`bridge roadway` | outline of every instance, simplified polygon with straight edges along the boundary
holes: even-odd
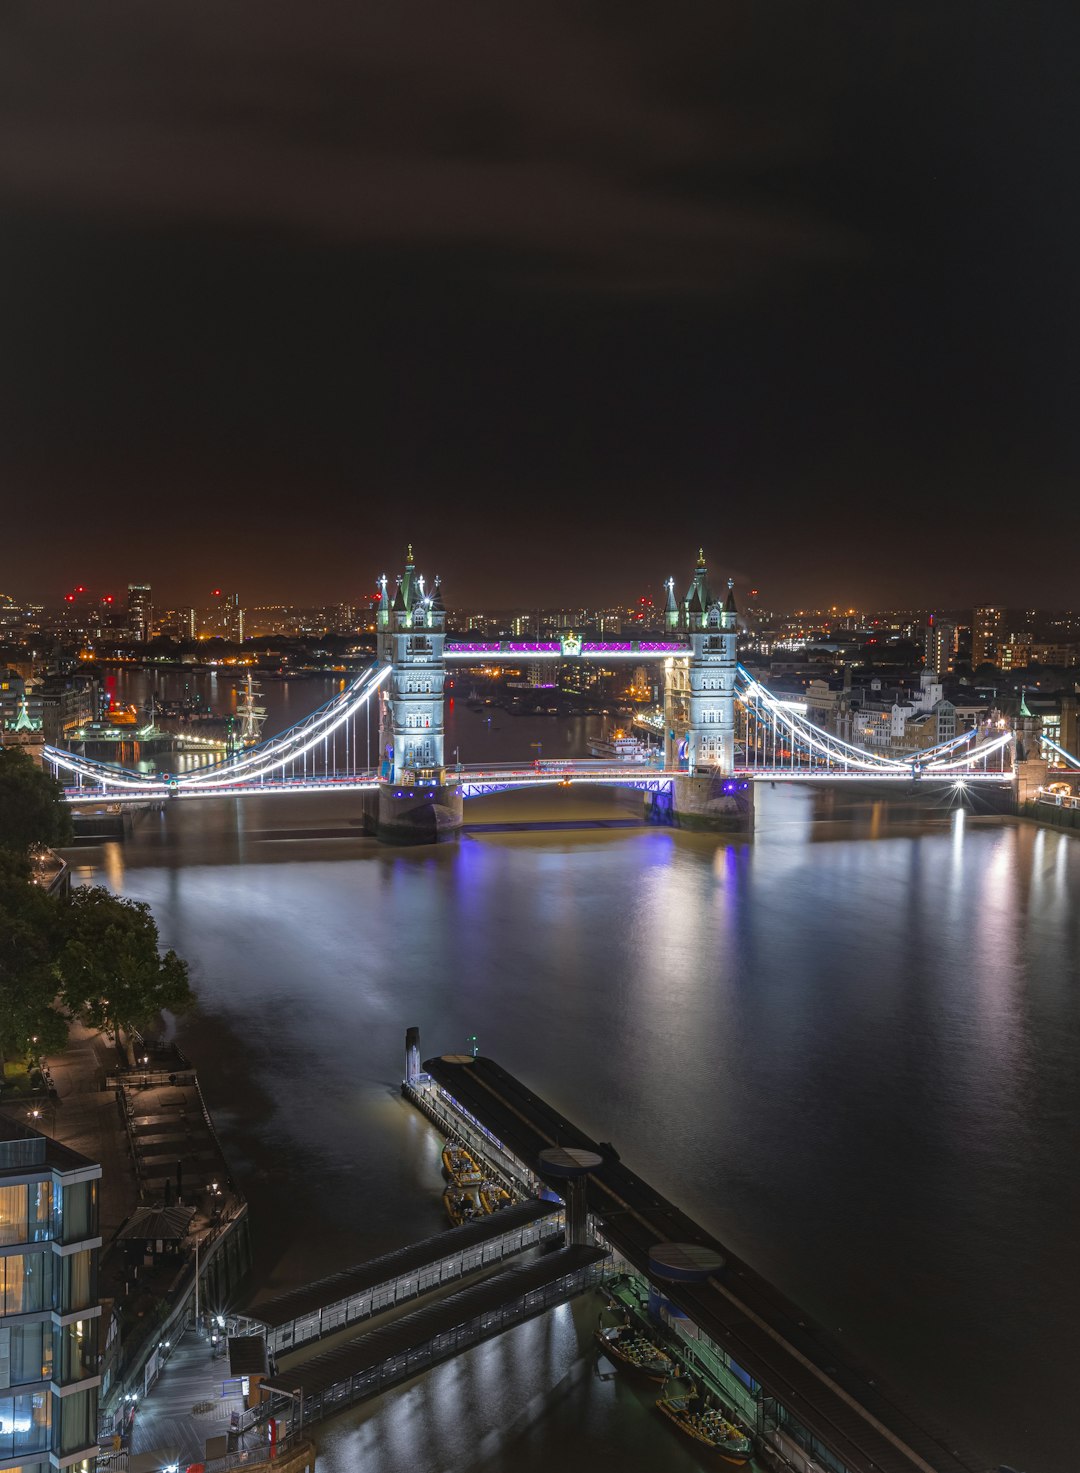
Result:
[[[231,781],[223,777],[204,784],[178,785],[133,777],[106,788],[95,785],[65,787],[65,798],[72,805],[145,803],[152,800],[242,797],[263,794],[294,794],[376,790],[382,780],[376,771]],[[685,769],[658,768],[645,763],[627,765],[598,759],[576,761],[447,768],[447,785],[461,785],[464,798],[511,788],[528,788],[586,783],[654,790],[668,786],[677,777],[686,775]],[[933,772],[929,771],[770,767],[736,769],[730,776],[738,781],[911,784],[915,782],[953,786],[963,784],[1006,786],[1015,782],[1012,771]],[[415,785],[418,793],[428,785],[422,782]]]
[[[539,1153],[552,1146],[575,1147],[601,1154],[605,1164],[586,1178],[587,1203],[603,1237],[644,1276],[648,1278],[650,1250],[666,1242],[699,1244],[722,1256],[724,1265],[701,1283],[657,1283],[659,1290],[760,1385],[765,1396],[777,1400],[852,1473],[983,1473],[984,1466],[973,1456],[956,1451],[953,1438],[927,1428],[877,1381],[851,1363],[825,1333],[748,1266],[656,1190],[491,1059],[456,1055],[431,1059],[422,1067],[455,1104],[493,1135],[524,1165],[556,1190],[565,1185],[546,1175]]]

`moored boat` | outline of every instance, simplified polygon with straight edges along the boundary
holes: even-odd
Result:
[[[590,752],[594,757],[634,764],[650,762],[657,751],[641,740],[618,729],[611,738],[601,738],[590,742]]]
[[[452,1185],[443,1194],[444,1205],[452,1225],[457,1226],[483,1216],[484,1210],[481,1205],[476,1187],[464,1188]]]
[[[666,1416],[686,1435],[715,1454],[724,1461],[735,1466],[746,1466],[752,1457],[752,1439],[717,1410],[706,1406],[695,1407],[696,1394],[686,1395],[662,1397],[656,1403],[657,1408]]]
[[[481,1186],[479,1194],[483,1208],[486,1213],[491,1214],[511,1205],[513,1200],[510,1192],[497,1181],[489,1180]]]
[[[448,1178],[457,1186],[479,1186],[483,1180],[483,1174],[477,1161],[465,1147],[454,1141],[447,1141],[442,1152],[443,1167]]]
[[[675,1374],[675,1366],[673,1360],[666,1352],[634,1328],[627,1326],[600,1327],[595,1331],[595,1336],[604,1353],[627,1370],[655,1381],[664,1382]]]

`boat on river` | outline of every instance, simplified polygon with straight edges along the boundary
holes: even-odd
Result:
[[[675,1375],[675,1365],[671,1357],[662,1349],[633,1327],[624,1325],[620,1326],[598,1327],[594,1335],[604,1353],[618,1365],[631,1373],[656,1381],[663,1382]]]
[[[500,1182],[493,1180],[488,1180],[481,1186],[479,1194],[484,1213],[492,1214],[512,1205],[513,1199],[511,1194]]]
[[[615,731],[611,738],[596,739],[590,742],[590,751],[593,757],[609,760],[613,760],[630,764],[649,763],[656,755],[657,749],[620,729]]]
[[[442,1161],[445,1174],[453,1184],[459,1187],[479,1187],[485,1178],[478,1162],[465,1147],[454,1141],[447,1141],[442,1152]]]
[[[750,1437],[730,1421],[717,1409],[698,1403],[696,1393],[661,1397],[656,1403],[657,1408],[687,1436],[722,1460],[734,1466],[746,1466],[750,1461],[753,1449]]]
[[[478,1189],[474,1187],[465,1188],[451,1185],[444,1191],[443,1198],[446,1211],[452,1225],[457,1226],[484,1216],[484,1209],[480,1202]]]

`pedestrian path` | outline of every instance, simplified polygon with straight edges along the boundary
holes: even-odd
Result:
[[[178,1450],[180,1468],[204,1459],[206,1439],[228,1433],[234,1414],[239,1422],[243,1409],[243,1397],[222,1395],[223,1385],[229,1378],[228,1355],[213,1355],[214,1348],[206,1334],[189,1329],[174,1349],[151,1390],[139,1403],[131,1443],[132,1454],[167,1448]]]

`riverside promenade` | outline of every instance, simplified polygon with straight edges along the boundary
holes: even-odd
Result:
[[[200,1312],[217,1312],[245,1274],[250,1260],[246,1201],[236,1189],[190,1062],[172,1046],[139,1041],[134,1069],[121,1060],[111,1035],[73,1023],[66,1051],[43,1060],[53,1088],[50,1096],[18,1096],[2,1102],[4,1112],[100,1163],[101,1298],[99,1435],[131,1434],[137,1409]],[[215,1404],[223,1392],[218,1375]]]

